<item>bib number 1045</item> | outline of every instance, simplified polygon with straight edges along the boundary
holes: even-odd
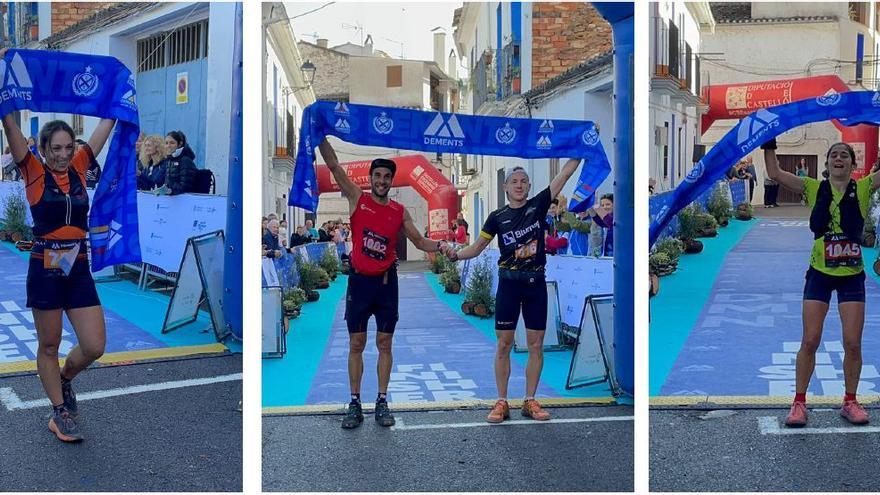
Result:
[[[826,267],[854,266],[860,266],[862,262],[861,247],[858,242],[855,242],[843,236],[837,235],[826,235],[824,245],[824,254]]]

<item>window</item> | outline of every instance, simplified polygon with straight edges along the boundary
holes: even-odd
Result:
[[[402,87],[402,65],[396,65],[394,66],[386,66],[386,88],[398,87]]]
[[[207,22],[199,22],[182,27],[173,31],[169,39],[170,65],[180,64],[200,58],[207,55],[207,44],[203,42],[203,38],[206,38],[207,30]],[[203,54],[203,45],[205,49]]]
[[[160,68],[165,66],[165,57],[163,41],[165,34],[161,34],[137,41],[137,51],[138,71],[143,72]]]
[[[162,32],[137,41],[137,54],[138,72],[144,72],[172,65],[179,64],[207,57],[208,49],[207,43],[208,21],[204,20],[177,28],[171,31]]]
[[[74,114],[73,113],[72,118],[71,126],[75,135],[78,136],[82,136],[84,133],[84,119],[82,115]]]

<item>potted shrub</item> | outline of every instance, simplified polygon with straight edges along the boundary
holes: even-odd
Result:
[[[439,278],[439,281],[444,287],[445,292],[457,294],[461,291],[461,284],[460,275],[456,264],[450,263],[446,271],[441,274]]]
[[[300,314],[302,305],[307,301],[307,296],[305,291],[299,287],[295,287],[286,291],[283,296],[282,304],[285,316],[289,318],[297,318]]]
[[[679,224],[679,231],[678,236],[684,244],[684,252],[691,254],[702,252],[703,246],[701,241],[696,240],[700,225],[698,218],[700,211],[700,207],[696,204],[692,204],[680,210],[682,211],[678,214]]]
[[[711,195],[707,205],[709,213],[713,216],[718,224],[723,227],[728,225],[732,208],[732,204],[725,191],[725,187],[722,185],[718,185]]]
[[[322,256],[319,263],[320,267],[326,272],[330,280],[335,280],[339,269],[339,262],[337,257],[331,247],[326,250]]]
[[[319,299],[319,293],[314,289],[318,288],[321,278],[320,269],[326,277],[326,273],[314,264],[305,262],[302,258],[298,257],[297,263],[299,274],[299,286],[305,293],[307,302],[313,302]]]
[[[717,236],[717,223],[714,217],[710,214],[700,214],[697,218],[699,226],[697,235],[700,237],[713,237]]]
[[[4,232],[6,232],[6,240],[12,240],[13,242],[26,241],[33,241],[33,236],[32,229],[27,223],[27,212],[28,206],[23,196],[22,191],[18,189],[12,194],[5,199],[3,207],[4,223]]]
[[[439,253],[429,253],[434,255],[433,257],[429,257],[429,262],[432,273],[436,274],[440,274],[444,272],[446,268],[449,263],[446,257]]]
[[[737,205],[735,215],[736,219],[745,221],[752,219],[752,208],[750,204],[744,202]]]
[[[467,314],[474,314],[484,318],[494,314],[494,305],[495,301],[492,292],[492,271],[489,265],[489,260],[485,257],[479,259],[474,265],[468,278],[465,299],[461,310]]]
[[[315,268],[317,278],[317,282],[316,289],[325,289],[329,287],[330,279],[329,275],[324,269],[317,265]]]
[[[676,269],[681,255],[684,251],[684,243],[678,239],[671,237],[667,237],[658,241],[655,245],[653,251],[655,253],[664,253],[668,258],[668,263],[671,267],[673,271]]]
[[[655,252],[649,256],[649,271],[659,276],[664,276],[672,273],[675,271],[675,267],[672,263],[667,253],[661,252]]]

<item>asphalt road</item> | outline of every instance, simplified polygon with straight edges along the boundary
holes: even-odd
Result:
[[[836,409],[810,410],[809,431],[845,428],[849,433],[806,434],[802,429],[796,434],[761,434],[760,417],[768,417],[771,424],[778,424],[780,431],[789,431],[781,424],[788,410],[776,408],[729,411],[718,411],[705,418],[707,411],[689,410],[651,410],[650,415],[650,491],[698,492],[711,491],[763,492],[767,491],[876,492],[878,488],[877,466],[880,462],[880,432],[854,433],[859,427],[851,426],[839,417]],[[868,409],[875,425],[880,424],[880,409]]]
[[[341,430],[341,415],[263,416],[263,491],[495,491],[633,491],[633,422],[629,420],[541,424],[485,425],[485,410],[396,413],[399,427],[402,423],[406,429],[390,429],[379,427],[370,415],[357,430]],[[548,408],[555,418],[602,418],[612,416],[632,416],[633,408],[626,406]],[[477,427],[450,427],[466,423],[479,423]],[[513,411],[512,420],[522,420],[518,411]]]
[[[139,491],[242,491],[242,416],[238,409],[242,394],[242,381],[234,379],[217,383],[83,400],[84,395],[92,392],[192,379],[241,374],[241,355],[223,356],[98,368],[85,371],[74,383],[80,399],[80,423],[87,440],[78,444],[63,444],[46,427],[49,414],[48,406],[11,410],[0,403],[0,422],[4,438],[0,442],[0,491]],[[0,388],[11,388],[24,403],[45,398],[37,376],[0,377]]]

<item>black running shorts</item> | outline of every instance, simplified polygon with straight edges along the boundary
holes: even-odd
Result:
[[[101,305],[86,255],[87,244],[83,241],[58,241],[55,245],[64,248],[69,248],[73,243],[80,242],[80,253],[68,275],[58,268],[46,268],[44,262],[44,250],[47,244],[53,241],[35,241],[29,262],[26,286],[27,297],[26,306],[32,308],[40,310],[69,309]]]
[[[805,276],[804,300],[816,300],[830,304],[832,292],[837,291],[838,304],[846,302],[865,302],[865,273],[843,276],[834,276],[823,273],[810,266]]]
[[[495,306],[496,330],[515,330],[520,316],[521,311],[526,328],[530,330],[546,330],[546,322],[548,310],[547,293],[545,278],[543,274],[534,274],[530,276],[519,275],[515,278],[508,278],[502,269],[499,273],[499,280]]]
[[[396,269],[392,268],[383,275],[371,276],[354,273],[349,275],[347,289],[345,318],[347,322],[348,332],[353,333],[366,332],[368,322],[371,316],[375,315],[378,332],[387,333],[393,333],[399,316],[398,311],[398,281]]]

